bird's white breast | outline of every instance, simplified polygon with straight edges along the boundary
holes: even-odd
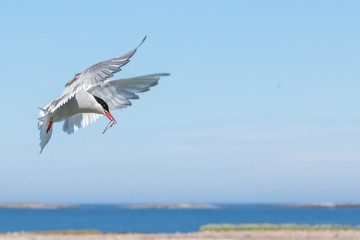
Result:
[[[80,91],[72,98],[63,105],[54,111],[52,115],[53,121],[56,122],[61,120],[72,116],[76,114],[83,113],[95,113],[102,114],[103,112],[100,106],[92,95],[85,91]]]

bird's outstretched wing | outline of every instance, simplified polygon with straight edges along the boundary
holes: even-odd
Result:
[[[110,111],[118,110],[126,107],[131,105],[130,99],[137,99],[139,98],[135,93],[145,92],[149,90],[149,88],[156,85],[160,77],[166,76],[170,75],[167,73],[161,73],[157,74],[154,74],[137,77],[124,79],[109,80],[92,86],[86,91],[93,95],[101,98],[108,104]]]
[[[170,74],[164,73],[159,74],[154,74],[131,78],[105,81],[101,83],[94,85],[86,90],[91,94],[101,98],[108,104],[110,111],[118,110],[127,106],[131,105],[130,99],[137,99],[139,98],[135,93],[143,92],[148,91],[150,87],[155,86],[160,78],[160,77],[167,76]],[[90,113],[85,113],[83,114],[78,114],[68,118],[64,121],[63,130],[65,133],[71,134],[75,132],[81,128],[83,128],[96,121],[102,115]]]
[[[90,67],[81,73],[76,74],[74,78],[66,84],[65,88],[62,94],[56,99],[47,105],[45,108],[49,113],[54,112],[58,108],[65,103],[71,98],[79,91],[84,90],[93,85],[101,83],[107,79],[113,76],[114,73],[121,71],[121,67],[128,63],[130,58],[134,55],[138,47],[146,40],[146,36],[142,41],[137,48],[125,54],[115,58],[105,61],[100,62]]]

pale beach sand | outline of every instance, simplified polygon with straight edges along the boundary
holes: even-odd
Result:
[[[40,233],[16,233],[0,234],[0,240],[246,240],[322,240],[360,240],[360,231],[352,230],[333,230],[329,231],[325,230],[317,231],[306,231],[280,230],[278,231],[221,231],[223,232],[210,231],[193,233],[179,234],[120,234],[72,234],[46,233],[48,234]]]

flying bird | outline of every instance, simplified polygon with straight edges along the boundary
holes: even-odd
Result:
[[[103,133],[104,133],[117,122],[110,111],[119,110],[131,105],[130,99],[139,99],[136,93],[148,91],[150,87],[155,86],[161,77],[170,75],[167,73],[161,73],[123,79],[107,80],[115,74],[120,71],[122,67],[128,63],[130,58],[134,55],[137,49],[146,40],[146,35],[141,43],[133,50],[123,55],[113,58],[109,60],[100,62],[88,68],[81,73],[76,74],[74,78],[65,85],[65,88],[61,95],[43,108],[40,108],[38,120],[38,128],[40,131],[40,141],[41,153],[51,137],[54,122],[64,121],[63,126],[63,131],[69,134],[71,134],[84,127],[96,121],[100,116],[105,115],[110,121]]]

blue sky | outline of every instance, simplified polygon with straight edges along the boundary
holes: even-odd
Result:
[[[194,202],[266,203],[271,202],[360,202],[360,193],[358,189],[360,162],[360,69],[359,1],[97,1],[9,1],[1,3],[0,11],[1,81],[1,147],[0,202],[20,202],[27,201],[85,203]],[[121,78],[168,71],[172,76],[161,79],[159,85],[144,93],[129,108],[113,113],[119,124],[109,130],[105,135],[101,134],[108,121],[104,116],[94,124],[72,135],[63,134],[60,123],[55,124],[52,138],[43,153],[39,154],[37,122],[38,106],[42,107],[62,93],[65,84],[77,73],[98,62],[126,53],[136,47],[145,35],[149,36],[132,59],[115,78]]]

